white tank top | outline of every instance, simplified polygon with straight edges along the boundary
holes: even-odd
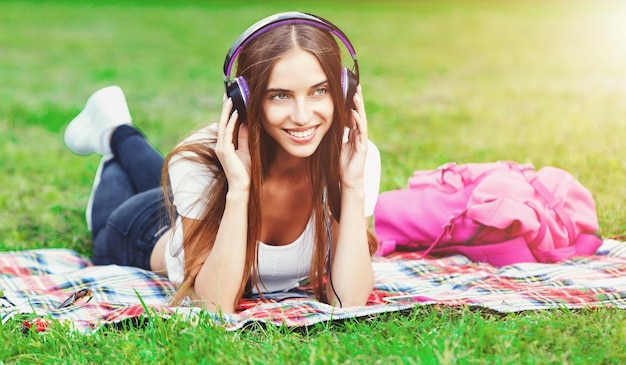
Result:
[[[310,219],[302,234],[292,243],[280,246],[274,246],[259,242],[258,253],[258,268],[261,281],[259,285],[261,292],[266,293],[284,291],[297,287],[300,281],[306,278],[309,274],[313,250],[314,236],[314,220]],[[166,246],[166,265],[169,279],[173,282],[180,284],[183,279],[184,257],[184,250],[180,249],[182,245],[182,229],[175,229],[170,241]],[[253,293],[258,293],[257,288],[252,286]],[[180,226],[180,217],[177,221],[177,226]]]

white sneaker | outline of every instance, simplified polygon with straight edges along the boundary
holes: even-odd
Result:
[[[113,128],[123,124],[132,124],[132,120],[123,91],[119,86],[110,86],[99,90],[90,96],[84,108],[68,125],[65,130],[64,137],[64,141],[67,147],[73,152],[80,155],[87,155],[93,153],[97,153],[103,155],[110,154],[110,149],[109,140],[110,132]]]
[[[101,159],[95,174],[94,178],[85,213],[86,223],[89,231],[92,232],[92,208],[96,190],[100,183],[103,170],[105,163],[110,160],[114,156],[111,154],[105,154]]]

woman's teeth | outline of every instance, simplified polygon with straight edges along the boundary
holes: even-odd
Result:
[[[308,137],[312,135],[314,131],[314,128],[311,128],[304,131],[294,131],[288,130],[287,132],[291,135],[297,138],[304,138]]]

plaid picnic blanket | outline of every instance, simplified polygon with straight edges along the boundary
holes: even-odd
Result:
[[[3,324],[18,314],[28,313],[34,320],[24,322],[43,331],[53,318],[80,332],[91,332],[103,326],[118,325],[124,321],[155,316],[165,317],[178,316],[189,319],[211,318],[229,330],[235,330],[255,322],[282,324],[289,326],[306,326],[321,322],[368,316],[407,309],[420,305],[434,304],[456,306],[466,305],[494,310],[502,313],[556,308],[609,307],[626,309],[626,242],[607,239],[594,256],[578,257],[556,264],[525,263],[498,268],[482,263],[474,263],[459,255],[442,258],[421,258],[415,253],[398,253],[374,259],[375,287],[366,306],[344,309],[338,309],[316,301],[306,289],[266,296],[265,300],[246,298],[236,313],[224,315],[209,314],[189,305],[175,307],[169,306],[169,298],[177,288],[171,282],[151,272],[135,268],[112,265],[106,266],[92,266],[89,260],[70,250],[60,249],[47,249],[0,253],[0,312]],[[89,289],[92,297],[89,301],[58,308],[70,295],[82,289]]]

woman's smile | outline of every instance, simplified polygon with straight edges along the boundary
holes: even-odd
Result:
[[[285,130],[296,142],[301,143],[308,142],[313,139],[315,131],[317,130],[318,126],[314,126],[306,129],[285,129]]]

